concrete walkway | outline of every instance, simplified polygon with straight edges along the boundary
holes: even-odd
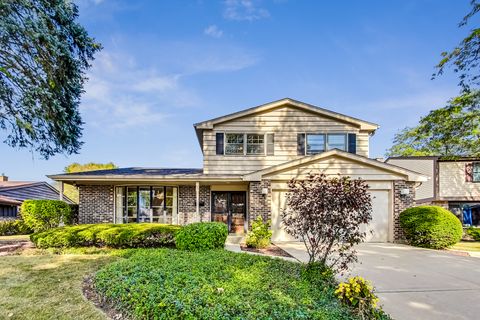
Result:
[[[480,258],[459,256],[453,253],[416,248],[408,246],[395,244],[378,244],[370,243],[359,245],[357,249],[360,263],[355,265],[348,276],[359,275],[372,281],[385,311],[397,320],[408,319],[466,319],[480,319]],[[275,244],[302,262],[308,261],[308,256],[302,243],[296,242],[279,242]]]

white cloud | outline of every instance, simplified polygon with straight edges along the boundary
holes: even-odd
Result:
[[[215,38],[219,38],[223,36],[223,31],[220,29],[215,25],[211,25],[204,29],[204,34],[208,36],[214,37]]]
[[[258,6],[258,1],[252,0],[224,0],[224,10],[223,14],[224,18],[228,20],[245,21],[250,21],[257,20],[270,17],[269,11],[265,9]]]
[[[161,122],[172,115],[172,108],[191,106],[197,104],[199,100],[197,96],[179,84],[180,74],[164,75],[153,69],[138,68],[136,61],[129,56],[118,54],[112,54],[105,51],[98,55],[89,74],[89,80],[85,86],[85,93],[82,100],[82,110],[88,123],[98,127],[115,129],[153,124]]]

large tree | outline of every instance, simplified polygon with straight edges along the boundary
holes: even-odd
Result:
[[[64,168],[64,173],[72,173],[89,171],[98,170],[108,170],[118,168],[113,162],[105,163],[106,164],[90,162],[85,164],[73,163]],[[66,184],[64,187],[64,194],[70,199],[78,203],[79,201],[79,196],[78,189],[74,186]]]
[[[24,147],[37,151],[44,159],[58,153],[72,154],[77,153],[81,146],[82,122],[79,112],[80,97],[83,92],[83,85],[86,80],[85,73],[93,59],[94,53],[101,49],[101,45],[97,43],[77,21],[79,8],[72,1],[62,0],[0,0],[0,130],[4,132],[4,142],[13,147]]]
[[[480,156],[480,147],[478,141],[480,137],[480,92],[478,88],[480,84],[480,28],[472,28],[467,37],[462,40],[459,45],[449,52],[443,52],[441,61],[437,65],[437,72],[432,76],[434,78],[444,73],[447,68],[452,67],[454,72],[458,74],[461,91],[459,96],[451,99],[446,106],[432,111],[426,116],[421,118],[417,126],[410,128],[405,128],[394,136],[393,146],[387,152],[388,156],[403,156],[430,155],[451,157],[464,156]],[[458,26],[462,27],[467,26],[471,18],[480,11],[480,4],[471,0],[472,9],[462,20]]]

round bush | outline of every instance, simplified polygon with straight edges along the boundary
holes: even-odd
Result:
[[[58,227],[61,221],[65,224],[71,224],[73,219],[73,214],[72,207],[68,204],[59,200],[25,200],[21,206],[21,215],[26,225],[36,232],[43,231],[53,228]]]
[[[435,206],[420,206],[407,209],[400,214],[400,223],[407,239],[412,245],[422,247],[436,249],[442,249],[461,241],[463,231],[461,222],[453,213],[441,207]]]
[[[228,234],[228,228],[224,223],[216,222],[208,222],[206,223],[203,222],[199,223],[193,223],[185,226],[176,234],[175,241],[176,247],[181,250],[187,250],[191,251],[204,250],[219,248],[223,248]]]

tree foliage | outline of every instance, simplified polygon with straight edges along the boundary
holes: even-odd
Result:
[[[64,168],[64,173],[72,173],[89,171],[98,170],[108,170],[118,168],[113,162],[105,163],[106,164],[90,162],[85,164],[73,163]],[[79,202],[79,196],[78,189],[74,186],[66,184],[64,186],[64,194],[70,199],[77,203]]]
[[[79,110],[80,97],[83,92],[83,85],[86,80],[85,73],[93,59],[94,53],[101,49],[101,45],[97,43],[77,21],[79,8],[72,1],[58,0],[2,0],[0,4],[0,129],[6,133],[4,142],[13,147],[25,147],[37,151],[45,158],[60,153],[72,154],[77,153],[81,146],[82,122]]]
[[[437,72],[432,76],[435,78],[444,73],[448,67],[453,67],[453,72],[459,75],[459,84],[462,93],[457,97],[451,99],[446,106],[432,111],[426,116],[421,118],[418,125],[412,128],[405,128],[394,136],[393,145],[387,152],[387,156],[424,156],[429,155],[450,157],[467,156],[480,156],[480,148],[478,141],[480,134],[480,92],[477,88],[480,84],[479,62],[480,48],[480,28],[473,28],[467,37],[462,40],[459,45],[449,52],[443,52],[441,61],[437,65]],[[460,28],[466,26],[474,15],[480,11],[480,4],[473,0],[471,0],[472,9],[462,20],[459,24]]]
[[[405,128],[394,136],[394,145],[386,152],[390,156],[442,156],[446,157],[467,156],[480,156],[480,145],[478,142],[480,138],[480,91],[473,91],[452,99],[446,107],[437,109],[432,111],[426,116],[421,118],[418,125],[412,128]]]
[[[353,180],[348,177],[328,178],[323,174],[319,175],[309,174],[305,180],[299,180],[293,179],[288,183],[289,189],[287,196],[287,208],[282,215],[284,227],[287,233],[304,242],[309,256],[309,263],[320,263],[338,271],[343,271],[347,269],[349,264],[357,260],[356,253],[353,247],[365,239],[366,233],[361,230],[361,225],[366,224],[371,220],[372,205],[367,183],[360,179]]]

